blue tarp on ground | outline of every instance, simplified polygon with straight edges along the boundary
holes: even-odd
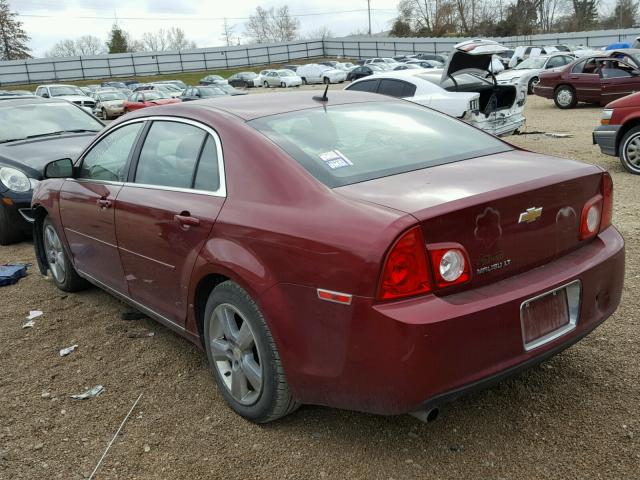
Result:
[[[27,272],[27,264],[11,264],[9,265],[0,265],[0,287],[13,284],[17,282],[22,277],[26,276]]]

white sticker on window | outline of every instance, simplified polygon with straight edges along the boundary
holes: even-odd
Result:
[[[340,151],[336,150],[332,150],[327,152],[321,153],[319,156],[325,163],[329,168],[334,169],[345,168],[343,167],[353,166],[353,163],[344,155]]]

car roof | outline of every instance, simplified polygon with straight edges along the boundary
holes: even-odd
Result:
[[[321,92],[305,90],[298,92],[289,92],[276,95],[260,95],[228,96],[198,101],[197,105],[190,102],[176,105],[185,108],[203,108],[211,110],[221,110],[247,121],[262,117],[284,113],[328,106],[378,101],[398,101],[393,98],[364,92],[337,90],[327,92],[328,102],[313,100],[312,96],[321,94]]]

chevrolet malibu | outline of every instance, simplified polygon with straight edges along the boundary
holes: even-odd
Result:
[[[421,419],[433,419],[439,406],[461,394],[515,374],[563,350],[592,331],[614,312],[620,301],[625,263],[623,238],[612,225],[612,185],[610,176],[598,167],[523,151],[451,117],[406,101],[368,93],[346,91],[311,98],[309,92],[222,98],[143,109],[112,122],[75,161],[61,159],[50,163],[33,196],[36,257],[43,274],[50,270],[54,283],[64,291],[77,291],[90,283],[106,290],[205,349],[219,392],[233,410],[254,423],[278,419],[306,403],[385,414],[413,413]]]

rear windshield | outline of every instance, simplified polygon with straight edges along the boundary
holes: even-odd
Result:
[[[317,179],[332,188],[433,166],[511,150],[512,148],[498,139],[443,114],[408,102],[400,102],[359,103],[312,109],[259,118],[248,123],[281,147]]]

